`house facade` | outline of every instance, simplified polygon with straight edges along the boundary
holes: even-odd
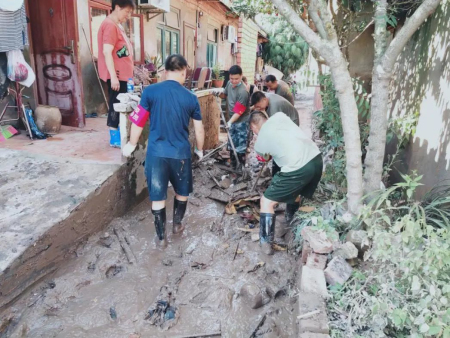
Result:
[[[30,39],[30,60],[37,76],[34,93],[36,103],[58,106],[63,114],[63,124],[79,127],[83,127],[85,123],[85,114],[96,112],[100,114],[106,113],[106,107],[102,85],[97,76],[95,67],[98,54],[97,34],[100,26],[111,10],[111,0],[42,0],[36,1],[26,0],[27,12],[30,19],[29,31]],[[199,67],[212,67],[218,63],[222,70],[227,70],[233,63],[241,65],[249,81],[253,83],[256,61],[256,53],[258,37],[258,28],[255,24],[232,13],[230,1],[188,0],[137,0],[137,8],[130,21],[125,24],[125,29],[133,45],[135,66],[143,64],[148,60],[156,60],[162,65],[167,56],[174,53],[179,53],[185,56],[191,69]],[[158,6],[147,4],[158,2]]]

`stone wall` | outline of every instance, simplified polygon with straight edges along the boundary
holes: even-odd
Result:
[[[401,155],[393,171],[393,180],[399,180],[398,172],[410,173],[415,170],[424,175],[422,182],[424,186],[419,187],[417,193],[419,198],[435,185],[446,179],[450,179],[450,33],[448,29],[448,23],[450,19],[450,5],[442,3],[433,16],[426,21],[416,33],[405,48],[398,60],[395,77],[391,85],[392,100],[390,112],[392,116],[402,116],[416,112],[420,113],[415,136]],[[390,144],[387,152],[392,152],[396,145]]]

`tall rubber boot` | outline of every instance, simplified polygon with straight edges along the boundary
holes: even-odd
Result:
[[[300,206],[300,203],[295,203],[289,204],[290,203],[286,204],[285,214],[285,218],[287,225],[290,225],[293,219],[295,214],[298,210]]]
[[[273,255],[273,250],[272,245],[274,240],[275,222],[276,216],[275,214],[267,213],[260,213],[260,244],[262,252],[268,255]]]
[[[167,245],[167,236],[165,231],[166,217],[166,208],[164,208],[160,210],[152,210],[152,212],[154,216],[154,220],[156,232],[156,236],[155,241],[158,247],[165,248]]]
[[[185,228],[185,227],[182,223],[183,218],[185,214],[187,205],[187,201],[180,201],[176,199],[176,196],[174,199],[173,214],[173,232],[174,234],[178,234],[182,232]]]

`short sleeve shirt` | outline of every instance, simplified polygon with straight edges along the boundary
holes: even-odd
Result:
[[[123,29],[109,18],[106,18],[102,23],[98,32],[98,69],[100,78],[106,82],[111,77],[107,68],[105,58],[103,54],[103,45],[107,44],[115,46],[112,53],[116,74],[119,80],[120,81],[128,81],[129,78],[133,78],[133,74],[134,66],[132,45],[131,44]]]
[[[176,81],[166,80],[166,81],[149,86],[144,91],[141,98],[140,105],[150,113],[150,129],[147,155],[151,156],[178,159],[186,159],[191,158],[191,146],[189,140],[189,127],[190,119],[198,120],[202,120],[200,106],[196,95],[189,91]]]
[[[278,112],[272,116],[264,123],[259,132],[257,138],[254,148],[257,153],[265,157],[268,155],[272,156],[277,165],[281,166],[281,172],[291,172],[300,169],[320,153],[320,151],[316,144],[299,128],[293,123],[291,119],[282,112]]]
[[[273,115],[278,112],[282,112],[288,116],[296,125],[299,125],[299,117],[297,109],[284,98],[279,95],[271,93],[267,93],[265,94],[269,101],[269,105],[266,111],[269,117]]]
[[[237,121],[238,123],[247,121],[249,117],[249,110],[248,106],[249,100],[249,94],[247,90],[245,85],[241,82],[239,86],[233,87],[230,81],[225,88],[224,93],[227,97],[228,108],[231,115],[234,115],[233,111],[237,102],[239,102],[246,107],[245,111]]]
[[[293,94],[290,89],[289,85],[285,82],[281,80],[279,80],[277,81],[278,85],[275,91],[275,94],[277,94],[283,97],[290,103],[294,106],[294,98]]]

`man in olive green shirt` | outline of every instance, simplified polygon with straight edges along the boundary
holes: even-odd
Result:
[[[277,94],[270,93],[266,93],[259,91],[251,95],[250,106],[255,110],[265,111],[269,117],[278,112],[282,112],[288,116],[298,127],[299,123],[299,115],[297,109],[284,98]]]
[[[265,80],[265,84],[269,90],[283,97],[294,106],[294,96],[289,85],[285,82],[281,80],[277,80],[275,76],[273,75],[267,75],[266,79]]]
[[[263,195],[260,202],[260,243],[264,252],[268,254],[273,254],[272,246],[275,230],[275,215],[274,208],[277,203],[287,202],[285,217],[288,224],[292,221],[295,212],[300,206],[296,201],[299,196],[309,198],[314,194],[322,175],[323,165],[321,152],[313,141],[287,116],[281,112],[276,113],[269,118],[261,111],[253,111],[249,119],[250,129],[258,136],[254,148],[260,161],[265,162],[272,158],[281,167],[281,171],[274,176],[271,183]]]

